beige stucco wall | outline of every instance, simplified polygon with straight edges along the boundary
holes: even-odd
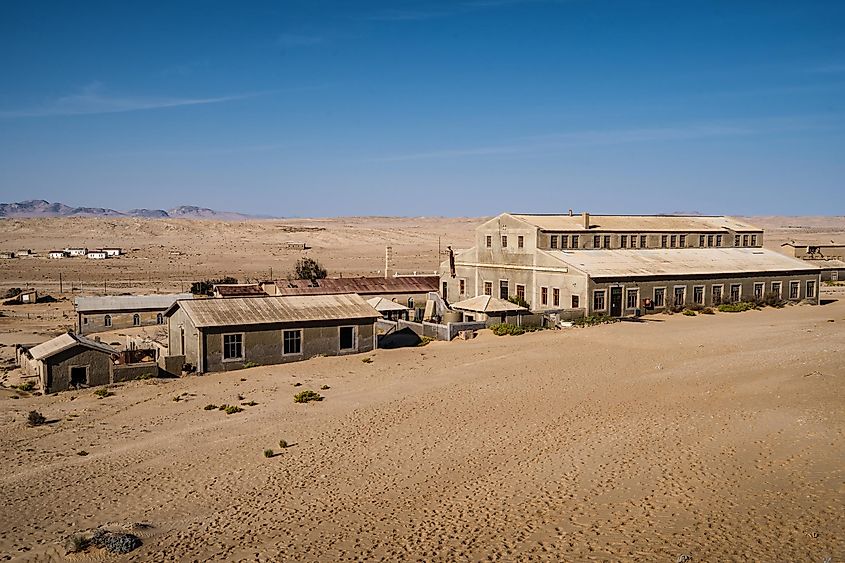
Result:
[[[140,318],[140,326],[152,326],[157,324],[157,314],[164,314],[164,309],[152,311],[111,312],[81,313],[77,314],[78,333],[82,335],[118,329],[129,328],[134,327],[133,318],[134,314],[138,314]],[[110,314],[112,323],[110,327],[105,326],[105,316]]]
[[[110,383],[111,373],[111,360],[109,354],[81,346],[76,346],[53,356],[44,361],[45,369],[42,378],[42,386],[45,392],[50,393],[70,389],[70,368],[74,366],[88,366],[88,386],[105,385]]]

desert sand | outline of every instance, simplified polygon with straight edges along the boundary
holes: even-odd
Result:
[[[397,561],[676,561],[685,554],[695,561],[837,561],[845,557],[843,466],[845,443],[845,287],[823,287],[824,305],[695,316],[657,315],[643,321],[498,338],[483,330],[476,339],[339,358],[320,358],[283,366],[265,366],[229,373],[112,385],[113,396],[98,399],[89,389],[42,397],[0,388],[0,448],[4,462],[0,482],[0,559],[27,561],[67,560],[186,561]],[[115,227],[136,255],[94,265],[79,277],[107,275],[148,290],[139,274],[151,259],[155,277],[174,283],[173,266],[154,265],[156,252],[185,252],[196,273],[224,274],[219,265],[230,265],[249,275],[296,258],[274,248],[265,222],[200,226],[170,221],[133,223]],[[472,235],[462,231],[478,220],[348,219],[339,227],[313,232],[313,252],[334,272],[371,273],[382,267],[385,240],[399,248],[400,269],[415,269],[415,254],[432,257],[417,268],[436,266],[437,242],[466,246]],[[9,343],[43,340],[72,320],[68,300],[52,304],[0,308],[0,355],[10,357]],[[119,558],[96,553],[64,557],[63,540],[74,531],[109,524],[145,523],[142,548]],[[0,237],[15,247],[63,246],[56,225],[79,222],[73,236],[82,241],[97,223],[73,219],[46,223],[0,222]],[[844,241],[845,224],[820,219],[800,235]],[[47,260],[27,273],[4,268],[0,281],[8,287],[39,271],[48,279],[57,267],[72,267]],[[789,219],[775,218],[766,245],[790,235]],[[325,401],[295,405],[293,395],[304,388],[321,392]],[[256,402],[231,416],[204,406]],[[51,424],[27,428],[26,413],[40,410]],[[213,240],[245,258],[209,251],[202,241]],[[263,247],[267,255],[248,254]]]

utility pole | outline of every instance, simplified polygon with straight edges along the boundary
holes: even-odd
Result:
[[[59,275],[60,293],[61,294],[63,294],[63,285],[62,278],[62,274],[60,271]]]

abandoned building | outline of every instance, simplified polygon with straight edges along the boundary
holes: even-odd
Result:
[[[793,256],[796,258],[809,261],[821,269],[821,280],[834,282],[845,281],[845,244],[837,244],[833,243],[821,245],[817,244],[802,244],[792,241],[787,243],[782,244],[781,247],[790,250]]]
[[[20,347],[17,353],[18,363],[24,371],[25,376],[36,376],[44,393],[52,393],[76,388],[109,384],[111,379],[112,358],[117,356],[117,350],[101,342],[68,332],[41,344],[29,348]]]
[[[507,323],[521,325],[521,318],[529,313],[528,309],[506,300],[489,295],[480,295],[452,304],[452,309],[463,312],[463,322],[483,321],[489,324],[500,323]]]
[[[123,253],[121,248],[115,247],[111,247],[107,248],[103,248],[102,251],[105,252],[108,257],[118,257],[122,255]]]
[[[169,356],[184,356],[184,362],[194,367],[199,372],[215,372],[239,369],[252,365],[278,364],[307,359],[319,355],[340,355],[371,351],[375,346],[374,323],[381,315],[357,294],[332,295],[270,296],[263,298],[201,299],[176,301],[166,312]]]
[[[74,257],[80,256],[84,256],[88,254],[88,249],[84,247],[77,247],[75,248],[65,248],[64,251],[68,253],[69,256]]]
[[[108,254],[101,250],[92,250],[87,253],[86,256],[89,259],[100,260],[108,258]]]
[[[38,300],[38,293],[36,289],[24,289],[11,299],[16,303],[27,304],[36,303]]]
[[[788,301],[818,302],[820,270],[814,265],[762,248],[763,232],[755,227],[724,217],[678,216],[639,216],[533,215],[504,213],[476,228],[476,247],[456,253],[441,265],[441,295],[452,304],[481,295],[491,295],[501,299],[516,298],[528,303],[532,312],[553,313],[564,319],[591,314],[607,314],[615,317],[663,311],[668,306],[705,306],[773,293]]]
[[[164,324],[164,312],[178,300],[193,299],[190,293],[175,294],[123,296],[77,297],[74,302],[77,319],[77,333],[82,334],[89,334],[117,329]]]
[[[70,255],[66,252],[61,250],[51,250],[53,251],[49,251],[48,256],[51,259],[62,259],[67,257]]]
[[[214,284],[212,291],[213,297],[218,298],[249,297],[266,297],[267,293],[257,284]]]
[[[409,308],[394,301],[381,297],[374,297],[367,300],[368,305],[369,304],[380,313],[383,318],[389,320],[396,320],[400,319],[405,320],[409,320]]]
[[[1,252],[0,253],[0,259],[13,259],[16,257],[14,252],[8,251],[3,251]]]

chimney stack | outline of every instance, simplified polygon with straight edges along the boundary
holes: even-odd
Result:
[[[583,212],[584,228],[589,230],[590,226],[590,214],[587,212]]]
[[[570,208],[568,211],[568,214],[571,218],[573,215],[573,210]]]

